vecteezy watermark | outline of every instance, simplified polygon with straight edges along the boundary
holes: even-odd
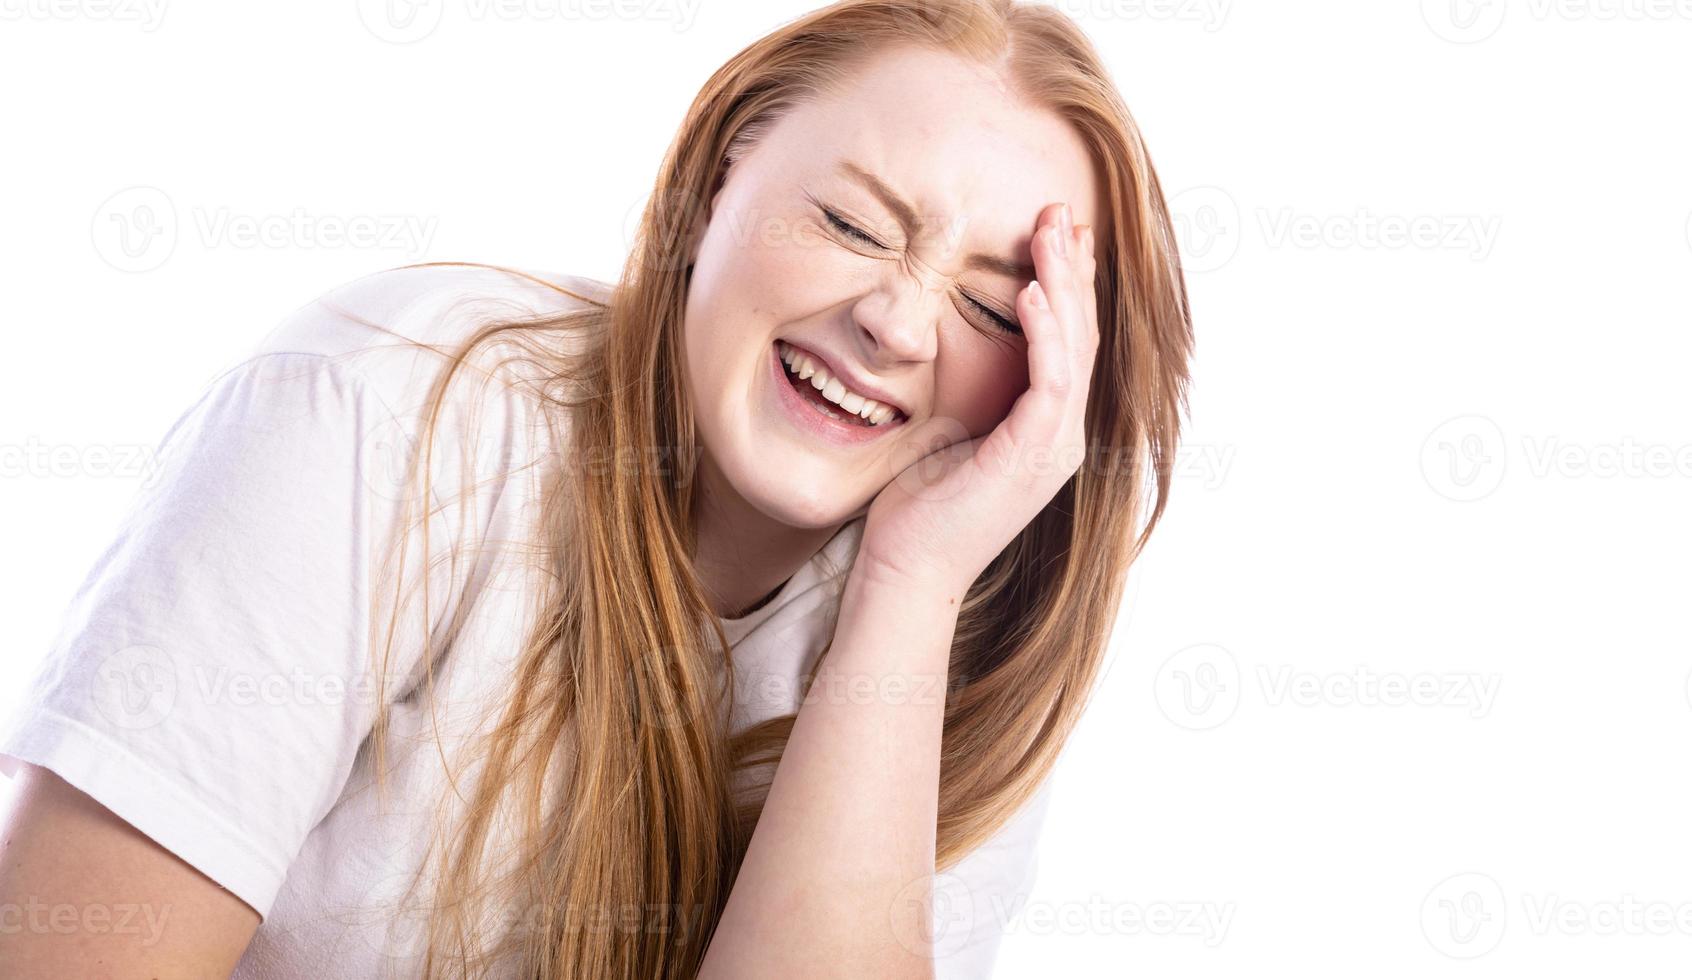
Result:
[[[1461,44],[1477,43],[1496,35],[1507,19],[1543,22],[1555,19],[1566,21],[1603,21],[1660,22],[1673,20],[1692,21],[1692,0],[1421,0],[1421,17],[1430,31],[1443,40]]]
[[[1241,676],[1237,660],[1230,651],[1216,644],[1200,644],[1181,649],[1166,659],[1157,672],[1153,695],[1165,717],[1184,728],[1202,730],[1214,728],[1228,721],[1236,711],[1241,699]]]
[[[1198,186],[1173,194],[1167,203],[1184,270],[1202,272],[1218,270],[1232,260],[1244,239],[1248,224],[1256,226],[1256,237],[1266,248],[1450,252],[1478,262],[1487,259],[1495,246],[1502,228],[1502,216],[1471,213],[1408,213],[1382,212],[1362,204],[1348,212],[1304,212],[1288,206],[1256,208],[1249,212],[1252,222],[1231,194],[1218,186]]]
[[[1471,718],[1485,718],[1496,701],[1501,677],[1497,674],[1421,672],[1417,673],[1377,672],[1362,664],[1349,671],[1319,672],[1299,671],[1289,665],[1256,665],[1258,685],[1268,706],[1337,707],[1440,707],[1466,710]]]
[[[664,935],[676,938],[708,935],[716,908],[713,902],[582,902],[522,901],[502,899],[483,910],[482,923],[504,937],[555,937],[561,933],[584,934],[606,941],[639,934]],[[337,924],[357,932],[372,950],[388,960],[416,962],[428,952],[429,897],[438,887],[438,876],[430,869],[396,871],[375,878],[358,901],[326,914]],[[404,861],[410,853],[396,850],[394,860]],[[402,975],[422,975],[419,970]]]
[[[691,29],[702,0],[461,0],[455,5],[454,18],[473,23],[496,21],[539,23],[599,23],[609,21],[668,21],[676,33]],[[358,0],[358,16],[367,31],[380,40],[395,44],[410,44],[427,38],[440,26],[446,13],[447,0]]]
[[[1486,260],[1496,242],[1502,217],[1473,214],[1377,214],[1362,206],[1347,214],[1301,214],[1285,207],[1273,210],[1259,209],[1257,216],[1264,243],[1272,248],[1340,249],[1443,250],[1466,253],[1474,261]]]
[[[1515,897],[1527,935],[1541,938],[1579,936],[1597,937],[1692,936],[1692,899],[1642,899],[1629,892],[1592,898],[1568,898],[1555,891],[1543,890],[1510,895],[1496,879],[1478,872],[1464,872],[1439,881],[1425,896],[1420,909],[1423,935],[1434,949],[1453,958],[1470,959],[1490,953],[1504,939],[1511,897]]]
[[[1567,440],[1554,434],[1522,434],[1513,442],[1495,421],[1483,415],[1463,415],[1441,422],[1424,438],[1420,452],[1420,469],[1428,487],[1447,499],[1464,502],[1482,499],[1499,488],[1510,465],[1512,446],[1520,458],[1514,467],[1534,479],[1692,479],[1692,442],[1676,444],[1642,442],[1627,435],[1613,441],[1586,442]]]
[[[661,199],[641,198],[625,209],[622,224],[625,249],[642,251],[644,266],[653,271],[671,271],[685,267],[691,259],[697,233],[706,228],[719,246],[739,251],[772,248],[840,248],[884,254],[884,250],[899,249],[917,253],[938,264],[959,256],[970,222],[968,214],[915,214],[910,228],[899,222],[870,215],[831,201],[793,209],[726,209],[712,213],[705,198],[686,188],[676,188]],[[638,242],[643,230],[657,240],[651,243]]]
[[[169,195],[156,187],[136,186],[121,190],[110,196],[96,208],[91,225],[91,237],[97,253],[112,267],[124,272],[145,272],[162,266],[174,252],[177,242],[177,211]]]
[[[1433,948],[1451,957],[1465,959],[1481,956],[1496,947],[1504,934],[1506,923],[1506,905],[1502,888],[1489,876],[1474,872],[1451,875],[1431,888],[1421,903],[1420,916],[1423,935]]]
[[[446,0],[357,0],[357,14],[365,29],[379,40],[393,44],[407,44],[422,40],[432,34],[441,22]]]
[[[153,32],[162,24],[167,0],[0,0],[0,22],[47,21],[109,22],[138,24],[143,33]]]
[[[26,933],[44,935],[113,935],[138,937],[140,947],[151,947],[158,944],[172,908],[170,904],[156,905],[149,903],[71,903],[45,901],[30,895],[24,902],[0,902],[0,936]]]
[[[1243,234],[1242,221],[1239,206],[1230,194],[1216,186],[1201,186],[1183,190],[1168,199],[1168,208],[1184,270],[1196,272],[1213,271],[1227,264],[1238,250]]]
[[[227,704],[237,707],[297,705],[301,706],[354,704],[373,706],[382,700],[382,691],[373,674],[364,671],[352,678],[337,674],[307,671],[296,665],[287,671],[253,672],[231,670],[225,663],[212,666],[197,664],[192,672],[195,685],[193,689],[201,702],[208,705]]]
[[[1248,692],[1266,708],[1296,707],[1337,709],[1418,708],[1460,713],[1473,720],[1489,716],[1499,694],[1501,675],[1469,672],[1413,672],[1381,671],[1364,664],[1333,671],[1302,670],[1287,664],[1258,664],[1250,674],[1244,673],[1232,652],[1216,644],[1199,644],[1174,652],[1160,667],[1154,679],[1154,698],[1165,717],[1180,727],[1197,731],[1213,729],[1230,720]]]
[[[143,486],[150,485],[162,467],[154,447],[141,444],[49,444],[30,436],[22,444],[0,444],[0,479],[20,479],[110,478],[139,480]]]
[[[224,206],[190,206],[188,226],[204,249],[290,248],[295,249],[338,248],[397,250],[407,257],[418,257],[430,246],[438,224],[438,217],[401,214],[314,214],[299,206],[284,214],[245,214]],[[183,227],[175,201],[158,187],[136,186],[115,192],[96,208],[91,225],[91,238],[97,254],[113,268],[126,272],[147,272],[161,267],[175,252]]]
[[[472,20],[596,22],[613,21],[635,21],[668,22],[677,33],[689,30],[695,21],[702,0],[463,0],[466,14]]]
[[[173,658],[160,647],[138,644],[123,648],[104,657],[95,670],[90,694],[97,710],[112,724],[125,730],[140,730],[153,727],[169,716],[174,707],[178,693],[179,677]]]
[[[1084,900],[1026,902],[1013,918],[1004,909],[1010,904],[1004,895],[994,894],[988,898],[1003,932],[1041,936],[1136,935],[1193,939],[1205,947],[1215,948],[1224,942],[1236,909],[1233,902],[1220,903],[1205,901],[1120,901],[1094,896]]]
[[[951,476],[972,452],[970,433],[959,419],[935,415],[910,433],[896,432],[890,436],[896,449],[910,451],[887,458],[886,479],[899,483],[908,492],[924,500],[943,500],[962,490],[968,481]],[[1072,476],[1083,471],[1088,478],[1104,478],[1114,474],[1129,475],[1149,465],[1141,448],[1096,442],[1060,447],[1041,445],[1019,445],[981,464],[987,472],[1012,477],[1027,474]],[[1231,445],[1195,444],[1177,448],[1172,475],[1199,482],[1205,490],[1220,487],[1227,478],[1235,451]],[[914,452],[917,463],[908,463],[905,457]]]
[[[900,889],[890,907],[890,924],[895,937],[909,953],[943,958],[960,951],[976,933],[1082,936],[1145,936],[1196,941],[1212,949],[1224,943],[1236,911],[1236,903],[1199,900],[1131,900],[1095,895],[1082,899],[1036,900],[1023,893],[976,893],[964,877],[948,871],[915,879]]]
[[[1502,482],[1506,466],[1505,438],[1502,429],[1490,419],[1483,416],[1469,415],[1450,419],[1435,427],[1425,438],[1420,450],[1420,465],[1423,476],[1430,487],[1447,498],[1460,501],[1479,500],[1493,492]]]
[[[1183,22],[1200,24],[1205,32],[1210,33],[1222,29],[1234,0],[1047,0],[1046,5],[1053,6],[1071,18],[1080,21],[1091,20],[1095,21],[1114,20],[1160,22]]]
[[[1206,490],[1217,489],[1224,484],[1230,472],[1236,448],[1232,445],[1198,444],[1181,445],[1176,452],[1172,475],[1175,479],[1189,481]]]
[[[770,706],[781,706],[783,711],[797,711],[801,706],[819,703],[858,705],[938,705],[944,703],[948,678],[946,673],[902,672],[868,673],[835,670],[826,666],[810,678],[782,673],[761,673],[735,685],[736,700]]]
[[[371,670],[342,673],[309,670],[299,665],[277,671],[251,671],[234,668],[223,662],[190,661],[155,645],[135,644],[106,655],[96,668],[90,693],[98,711],[115,726],[133,731],[158,726],[185,700],[209,706],[248,707],[374,705],[392,696]]]

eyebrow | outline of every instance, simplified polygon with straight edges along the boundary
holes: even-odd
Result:
[[[850,161],[842,161],[837,170],[863,185],[891,211],[909,236],[921,223],[916,210],[875,174]],[[979,269],[1025,281],[1037,278],[1034,266],[995,255],[977,252],[965,259],[965,269]]]

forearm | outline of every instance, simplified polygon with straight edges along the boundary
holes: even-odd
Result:
[[[923,888],[934,868],[940,750],[948,657],[956,625],[959,594],[882,579],[856,566],[849,574],[832,643],[795,722],[750,845],[700,974],[705,978],[814,977],[924,977],[932,974],[925,947],[929,924]]]

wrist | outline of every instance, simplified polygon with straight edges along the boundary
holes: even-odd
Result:
[[[936,572],[914,572],[871,559],[861,557],[851,566],[846,587],[847,595],[875,596],[878,601],[889,601],[917,606],[935,607],[956,612],[960,606],[970,583],[959,583],[955,578]]]
[[[952,591],[937,581],[907,576],[876,565],[853,565],[843,591],[833,640],[822,663],[825,669],[843,672],[856,682],[868,677],[879,685],[895,675],[915,679],[944,692],[962,598],[962,590]]]

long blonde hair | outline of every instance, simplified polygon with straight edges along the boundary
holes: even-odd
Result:
[[[1089,146],[1112,221],[1097,243],[1101,339],[1087,409],[1088,457],[1079,471],[973,584],[962,603],[950,661],[939,795],[937,870],[947,869],[990,836],[1039,787],[1087,702],[1132,564],[1164,512],[1186,395],[1193,332],[1169,214],[1146,148],[1093,46],[1067,17],[1048,7],[997,0],[844,0],[796,19],[743,49],[713,74],[693,102],[663,162],[626,264],[607,301],[555,315],[484,323],[456,353],[433,385],[427,433],[411,466],[426,502],[435,417],[452,378],[480,346],[510,344],[550,379],[528,393],[557,418],[564,461],[652,459],[647,447],[695,447],[694,420],[681,383],[687,256],[723,174],[781,114],[837,85],[884,45],[915,42],[1006,70],[1026,98],[1069,121]],[[562,466],[545,494],[538,543],[548,574],[504,702],[477,753],[483,767],[469,786],[464,820],[431,845],[435,888],[427,919],[424,976],[476,976],[512,956],[525,978],[681,978],[694,976],[734,880],[794,714],[731,735],[719,724],[732,682],[727,639],[693,569],[695,456],[678,451],[660,465]],[[658,927],[583,931],[574,916],[582,910],[678,910]],[[490,837],[506,811],[519,815],[514,875],[486,873]],[[497,901],[531,909],[526,925],[487,950],[482,915]],[[373,732],[380,783],[387,711],[380,705]],[[764,773],[753,793],[735,791],[736,774]],[[565,334],[583,339],[568,352],[554,341]]]

